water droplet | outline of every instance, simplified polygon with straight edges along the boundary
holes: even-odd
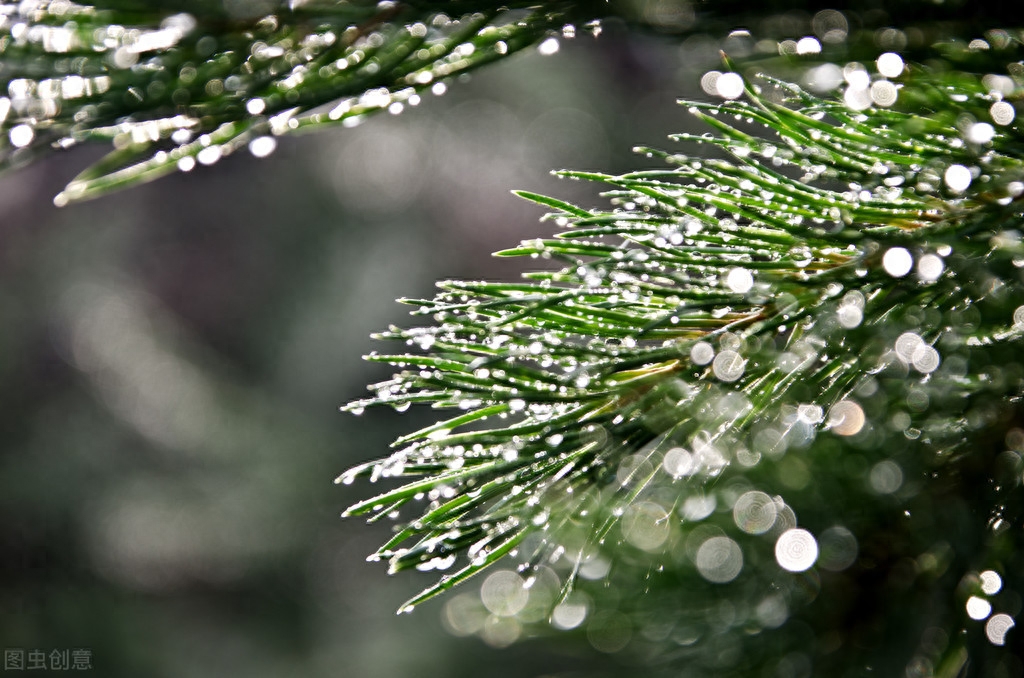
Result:
[[[983,571],[979,576],[981,581],[981,588],[984,593],[988,595],[993,595],[999,592],[1002,587],[1002,580],[999,574],[991,570]]]
[[[720,75],[716,80],[715,85],[718,95],[726,99],[735,99],[741,96],[744,90],[744,83],[742,77],[738,74],[733,72],[729,72]]]
[[[992,616],[986,624],[985,629],[986,635],[988,639],[993,645],[1002,646],[1005,644],[1005,636],[1015,625],[1014,620],[1008,614],[1000,613]]]
[[[538,45],[538,51],[541,55],[548,56],[552,55],[558,52],[560,48],[560,45],[558,39],[554,37],[549,37]]]
[[[816,38],[809,36],[801,38],[797,43],[796,50],[798,55],[810,55],[819,54],[822,48],[820,43]]]
[[[906,248],[900,247],[892,247],[887,250],[883,257],[883,267],[888,274],[894,277],[903,277],[909,273],[913,265],[913,259],[910,253]]]
[[[277,144],[276,139],[270,136],[261,136],[250,141],[248,148],[251,154],[256,157],[261,158],[269,156],[276,148]]]
[[[695,564],[699,573],[707,580],[713,583],[728,583],[738,576],[743,566],[743,557],[742,552],[738,544],[727,536],[716,536],[708,539],[701,544],[695,556]]]
[[[991,614],[992,608],[991,604],[985,599],[975,596],[971,596],[966,603],[966,610],[968,615],[972,619],[980,621],[986,619]]]
[[[28,124],[20,124],[13,127],[9,132],[9,138],[12,145],[18,148],[26,147],[31,143],[34,137],[34,130]]]
[[[834,434],[845,436],[851,436],[860,432],[865,424],[865,416],[862,408],[855,401],[843,400],[834,404],[830,411],[827,425]]]
[[[880,74],[888,78],[894,78],[900,76],[904,69],[904,62],[900,55],[893,52],[888,52],[879,56],[875,63]]]
[[[954,164],[947,168],[944,174],[944,180],[949,190],[955,193],[962,193],[969,187],[972,181],[972,177],[971,170],[964,165]]]
[[[751,272],[742,268],[732,268],[728,274],[726,281],[727,286],[734,292],[742,294],[747,292],[753,287],[754,281]]]
[[[707,342],[702,341],[694,344],[691,349],[690,354],[691,361],[697,365],[706,365],[712,361],[715,354],[713,346]]]
[[[989,112],[994,122],[999,125],[1003,126],[1011,124],[1014,121],[1016,114],[1014,106],[1010,103],[1005,101],[998,101],[990,107]]]
[[[984,122],[973,123],[968,129],[966,136],[971,143],[980,144],[985,144],[989,142],[994,138],[995,130],[991,124]]]
[[[694,456],[685,449],[680,447],[675,447],[666,452],[662,465],[665,471],[675,478],[692,475],[696,469]]]
[[[712,369],[716,377],[721,380],[727,382],[732,382],[741,378],[745,370],[746,361],[737,351],[725,350],[718,354],[713,361]]]
[[[792,572],[802,572],[813,566],[818,556],[818,545],[812,534],[805,529],[795,528],[786,531],[778,538],[775,548],[775,556],[778,563],[782,568]]]
[[[915,369],[924,374],[929,374],[935,371],[939,367],[941,360],[938,351],[931,346],[922,343],[914,352],[911,361]]]
[[[873,490],[880,494],[891,494],[895,492],[902,486],[903,480],[903,472],[899,465],[890,460],[884,460],[874,465],[871,470],[869,476],[869,482]]]
[[[918,275],[922,281],[931,282],[937,280],[943,273],[945,266],[942,258],[935,254],[925,254],[918,260],[917,269]]]
[[[733,515],[735,523],[740,529],[749,534],[761,534],[768,531],[775,522],[777,510],[774,500],[764,492],[756,491],[749,491],[738,498],[733,509]]]
[[[869,93],[870,99],[875,105],[883,107],[889,107],[895,104],[898,98],[898,89],[894,84],[887,80],[880,80],[875,82],[870,86]]]

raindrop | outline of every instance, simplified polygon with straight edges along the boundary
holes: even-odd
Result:
[[[273,137],[269,136],[261,136],[250,141],[248,148],[251,154],[257,158],[261,158],[269,156],[276,149],[277,143]]]
[[[524,585],[524,581],[520,575],[512,571],[502,570],[493,573],[486,579],[481,587],[480,596],[485,607],[494,614],[500,617],[514,616],[525,607],[529,597],[529,592]]]
[[[732,268],[729,273],[726,280],[727,286],[734,292],[742,294],[748,292],[753,286],[754,282],[752,274],[748,270],[741,268]]]
[[[569,630],[577,627],[585,621],[588,610],[588,606],[583,598],[576,596],[571,596],[555,607],[551,617],[552,625],[563,630]]]
[[[721,380],[727,382],[732,382],[738,380],[743,374],[745,370],[746,361],[737,351],[725,350],[718,354],[714,359],[712,369],[716,377]]]
[[[692,475],[695,470],[695,460],[692,454],[683,448],[679,447],[675,447],[666,452],[662,465],[665,471],[675,478]]]
[[[991,614],[992,608],[991,604],[985,599],[975,596],[971,596],[966,603],[966,610],[968,615],[972,619],[980,621],[986,619]]]
[[[981,588],[984,593],[988,595],[993,595],[999,592],[1002,587],[1002,580],[999,574],[991,570],[983,571],[979,576],[981,581]]]
[[[970,169],[963,165],[955,164],[947,168],[944,174],[944,180],[949,190],[955,193],[962,193],[969,187],[972,181],[972,177]]]
[[[254,115],[260,115],[265,110],[266,106],[265,102],[262,99],[257,98],[249,100],[246,104],[246,109],[249,114]]]
[[[871,100],[875,105],[883,107],[890,107],[896,103],[898,96],[898,89],[894,84],[886,80],[880,80],[873,83],[870,88],[869,92]]]
[[[207,165],[211,165],[217,162],[222,157],[222,149],[218,146],[210,146],[203,149],[196,155],[196,159],[200,164]]]
[[[914,352],[911,361],[915,369],[924,374],[929,374],[937,369],[940,365],[941,359],[938,351],[931,346],[922,343]]]
[[[775,556],[778,563],[782,568],[792,572],[802,572],[813,566],[818,556],[818,545],[812,534],[805,530],[796,528],[785,531],[777,540],[775,550]]]
[[[695,564],[699,573],[707,580],[713,583],[728,583],[737,577],[743,566],[743,557],[742,552],[738,544],[728,537],[722,536],[708,538],[699,548],[695,558]]]
[[[666,511],[659,505],[652,502],[644,502],[637,505],[633,505],[628,508],[621,519],[621,528],[625,539],[635,546],[645,551],[653,551],[659,548],[668,539],[670,531],[670,525]]]
[[[796,49],[798,55],[808,55],[819,54],[822,48],[820,43],[816,38],[809,36],[802,38],[797,42]]]
[[[998,101],[990,107],[989,112],[993,120],[996,124],[1004,126],[1012,123],[1015,118],[1015,109],[1013,105],[1005,101]]]
[[[903,277],[909,273],[913,265],[913,259],[910,253],[906,248],[900,247],[892,247],[887,250],[883,257],[883,267],[888,274],[894,277]]]
[[[833,405],[830,411],[827,425],[834,434],[845,436],[852,436],[861,431],[865,423],[865,416],[862,408],[855,402],[848,400],[842,400]]]
[[[863,311],[859,307],[851,305],[844,305],[839,308],[837,312],[838,319],[841,326],[847,329],[857,328],[863,320]]]
[[[904,69],[904,62],[900,55],[893,52],[888,52],[879,56],[876,61],[876,65],[879,73],[884,76],[890,78],[894,78],[900,76]]]
[[[726,99],[736,99],[742,95],[744,87],[743,78],[738,74],[733,72],[729,72],[720,75],[717,79],[716,84],[717,94]]]
[[[705,365],[709,363],[713,360],[715,352],[713,346],[707,342],[701,341],[693,345],[690,352],[690,357],[692,362],[697,365]]]
[[[890,460],[884,460],[873,466],[869,475],[869,482],[873,490],[880,494],[891,494],[895,492],[902,486],[903,480],[903,472],[899,465]]]
[[[550,37],[542,42],[538,47],[538,51],[541,55],[548,56],[552,55],[558,52],[560,48],[559,41],[555,37]]]
[[[941,257],[935,254],[926,254],[918,260],[917,269],[918,275],[922,281],[932,282],[936,280],[940,277],[944,270],[944,263]]]
[[[984,144],[989,142],[994,138],[995,130],[991,124],[983,122],[973,123],[968,129],[966,136],[971,143],[980,144]]]
[[[919,348],[924,345],[923,339],[917,334],[913,332],[905,332],[898,337],[895,343],[894,347],[898,357],[905,363],[910,363],[913,359],[913,357]]]
[[[20,124],[13,127],[9,132],[10,143],[14,146],[20,148],[28,146],[32,141],[34,137],[34,131],[28,124]]]
[[[777,510],[774,500],[764,492],[756,491],[751,491],[742,495],[737,499],[733,509],[733,515],[735,523],[740,529],[749,534],[762,534],[770,529],[775,521]]]
[[[986,635],[989,641],[994,645],[1001,646],[1005,644],[1005,636],[1015,625],[1014,621],[1008,614],[1000,613],[992,616],[986,624],[985,629]]]

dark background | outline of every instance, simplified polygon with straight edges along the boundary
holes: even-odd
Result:
[[[535,262],[493,259],[489,253],[554,229],[537,221],[543,211],[508,192],[518,187],[590,204],[599,187],[555,180],[548,172],[556,167],[624,171],[645,164],[629,151],[637,143],[667,147],[666,134],[693,128],[677,96],[698,96],[700,73],[717,65],[718,42],[705,37],[666,41],[626,36],[612,24],[601,37],[564,41],[557,55],[521,54],[397,116],[377,116],[360,127],[280,140],[277,152],[263,161],[239,153],[218,163],[88,203],[56,210],[51,197],[104,149],[88,147],[53,156],[0,178],[0,635],[4,649],[91,649],[94,676],[409,677],[596,675],[603,659],[572,643],[523,643],[502,651],[445,633],[437,601],[400,617],[397,606],[431,580],[424,574],[387,578],[384,566],[363,561],[389,535],[389,526],[338,518],[343,508],[377,488],[333,485],[334,476],[352,464],[387,453],[390,440],[426,422],[434,413],[371,411],[358,418],[338,412],[338,406],[364,394],[365,384],[390,377],[390,370],[359,359],[377,346],[369,333],[411,321],[395,297],[427,298],[440,278],[512,278]]]

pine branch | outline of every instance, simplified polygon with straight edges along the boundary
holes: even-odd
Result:
[[[114,150],[74,179],[54,201],[60,205],[97,196],[174,172],[216,162],[220,157],[248,147],[257,157],[273,151],[277,135],[338,125],[353,126],[372,113],[417,105],[425,92],[442,93],[446,81],[531,46],[564,24],[573,2],[556,2],[521,10],[484,3],[452,18],[435,9],[400,3],[319,0],[292,4],[186,2],[175,8],[189,13],[171,14],[167,5],[127,1],[90,6],[67,3],[30,2],[12,6],[0,22],[0,76],[9,96],[0,98],[0,128],[7,143],[0,146],[0,168],[18,165],[51,147],[67,147],[87,141],[109,142]]]
[[[716,134],[675,138],[707,149],[702,158],[638,148],[672,167],[617,176],[569,170],[558,175],[606,184],[612,209],[586,209],[527,192],[518,194],[544,207],[561,232],[500,253],[557,261],[562,269],[529,273],[521,283],[447,281],[433,300],[405,300],[437,324],[407,330],[392,328],[379,338],[407,344],[411,351],[368,357],[402,370],[347,410],[426,403],[458,414],[398,440],[391,457],[352,468],[338,480],[416,479],[350,507],[347,514],[399,518],[398,533],[372,557],[389,561],[391,571],[458,568],[405,604],[404,611],[481,572],[511,552],[528,582],[550,567],[561,568],[565,605],[588,558],[611,560],[616,583],[643,581],[674,602],[671,606],[625,597],[634,617],[672,624],[703,614],[723,595],[748,617],[734,628],[775,629],[753,606],[773,590],[785,606],[806,604],[799,573],[845,570],[850,541],[865,550],[880,523],[903,520],[903,542],[873,554],[881,568],[928,551],[937,538],[972,542],[932,574],[950,599],[964,573],[992,566],[1013,579],[1005,560],[1020,549],[1016,532],[986,529],[997,514],[1006,525],[1021,522],[1020,477],[993,491],[968,471],[992,464],[1004,437],[1022,422],[1019,402],[1024,390],[1019,359],[1024,322],[1021,226],[1024,168],[1017,120],[956,126],[946,117],[879,108],[853,112],[845,102],[814,98],[796,87],[764,78],[764,90],[744,82],[747,101],[684,104]],[[1000,101],[979,83],[955,88],[912,66],[900,98],[984,122]],[[971,506],[974,531],[946,532],[928,521],[952,494]],[[904,665],[922,630],[912,625],[882,641]],[[870,467],[870,479],[848,480],[836,466],[846,456]],[[742,676],[778,646],[732,666]],[[944,599],[943,620],[955,633],[957,617]],[[699,651],[681,650],[664,658],[677,663]],[[672,572],[655,582],[642,569]],[[912,605],[935,594],[915,590]],[[924,520],[929,530],[915,535],[916,520]],[[833,656],[838,676],[850,669]]]

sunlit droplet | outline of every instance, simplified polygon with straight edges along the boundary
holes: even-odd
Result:
[[[721,380],[727,382],[732,382],[738,380],[743,374],[745,370],[746,361],[737,351],[725,350],[718,354],[714,359],[712,369],[716,377]]]
[[[924,254],[918,261],[917,268],[917,273],[921,280],[929,282],[937,280],[943,273],[945,266],[942,258],[935,254]]]
[[[734,292],[742,294],[748,292],[753,286],[754,282],[752,274],[749,270],[741,268],[732,268],[729,273],[726,280],[727,286]]]
[[[797,42],[796,50],[798,55],[808,55],[819,54],[822,48],[820,43],[816,38],[809,36],[802,38]]]
[[[539,54],[547,56],[552,55],[558,52],[560,48],[559,42],[555,37],[550,37],[539,44],[538,49]]]
[[[812,534],[806,530],[796,528],[785,531],[777,540],[775,550],[775,556],[778,563],[782,568],[792,572],[802,572],[813,566],[818,556],[818,545]]]
[[[481,600],[486,608],[495,615],[503,617],[513,616],[524,608],[528,602],[529,591],[524,585],[524,581],[520,575],[507,569],[492,573],[484,582],[480,591]]]
[[[578,597],[571,597],[557,605],[552,612],[551,619],[552,625],[559,629],[566,630],[572,629],[577,627],[585,621],[588,611],[588,607],[585,601]]]
[[[898,89],[894,84],[886,80],[880,80],[873,83],[869,89],[869,93],[871,100],[875,105],[883,107],[890,107],[894,105],[898,98]]]
[[[998,101],[990,107],[989,112],[994,123],[1003,126],[1011,124],[1014,120],[1016,114],[1014,106],[1008,102],[1004,101]]]
[[[1023,305],[1016,308],[1013,315],[1014,326],[1017,328],[1024,329],[1024,305]]]
[[[844,400],[836,403],[831,408],[827,424],[833,433],[844,436],[851,436],[860,432],[865,424],[865,415],[860,405],[850,400]]]
[[[738,74],[734,72],[728,72],[720,75],[715,83],[718,95],[726,99],[735,99],[741,96],[744,89],[744,85],[742,77]]]
[[[737,577],[743,566],[743,557],[742,552],[738,544],[728,537],[722,536],[708,538],[699,548],[695,558],[695,564],[699,573],[707,580],[713,583],[728,583]]]
[[[995,137],[995,129],[991,124],[984,122],[973,123],[968,129],[966,136],[971,143],[980,144],[984,144],[989,142]]]
[[[851,329],[859,326],[863,320],[863,311],[859,307],[851,305],[844,305],[839,308],[837,312],[838,319],[841,326],[847,329]]]
[[[733,509],[733,515],[735,523],[740,529],[749,534],[762,534],[770,529],[775,522],[777,510],[774,500],[764,492],[756,491],[750,491],[738,497]]]
[[[200,164],[207,165],[211,165],[217,162],[222,157],[222,149],[218,146],[210,146],[205,148],[204,148],[196,155],[196,159]]]
[[[975,620],[982,620],[987,618],[991,613],[992,608],[990,603],[985,599],[975,596],[971,596],[966,603],[966,610],[969,617]]]
[[[880,494],[891,494],[895,492],[902,486],[903,480],[903,472],[899,465],[890,460],[884,460],[874,465],[871,470],[869,476],[869,482],[873,490]]]
[[[979,576],[981,581],[981,588],[984,593],[988,595],[993,595],[999,592],[1002,587],[1002,580],[999,574],[991,570],[986,570],[988,571],[981,572]]]
[[[894,78],[900,76],[904,69],[904,62],[901,56],[893,52],[888,52],[879,56],[876,61],[876,65],[879,73],[888,78]]]
[[[261,158],[269,156],[276,148],[277,144],[276,139],[270,136],[262,136],[254,139],[249,143],[248,148],[251,154],[256,157]]]
[[[963,165],[955,164],[947,168],[944,174],[944,180],[949,190],[955,193],[960,193],[965,191],[970,185],[972,181],[972,177],[970,169]]]
[[[937,350],[931,346],[922,343],[914,352],[911,358],[911,362],[918,371],[925,374],[929,374],[935,371],[939,366],[941,362],[941,357]]]
[[[28,124],[20,124],[13,127],[9,132],[9,138],[12,145],[19,148],[28,146],[32,141],[34,137],[34,130]]]
[[[986,635],[989,641],[994,645],[1001,646],[1005,645],[1005,636],[1015,625],[1014,620],[1008,614],[1000,613],[991,617],[986,624],[985,629]]]
[[[665,471],[675,478],[692,475],[695,470],[695,461],[693,455],[685,449],[680,447],[676,447],[667,451],[663,460],[662,465]]]
[[[266,108],[266,103],[261,99],[255,98],[250,100],[246,104],[246,110],[251,115],[259,115],[263,113]]]
[[[706,365],[713,360],[715,353],[713,346],[707,342],[702,341],[696,343],[691,347],[690,356],[692,362],[697,365]]]
[[[885,252],[882,263],[885,270],[888,274],[894,277],[902,277],[907,275],[910,271],[913,265],[913,259],[910,253],[906,248],[900,247],[892,247]]]

